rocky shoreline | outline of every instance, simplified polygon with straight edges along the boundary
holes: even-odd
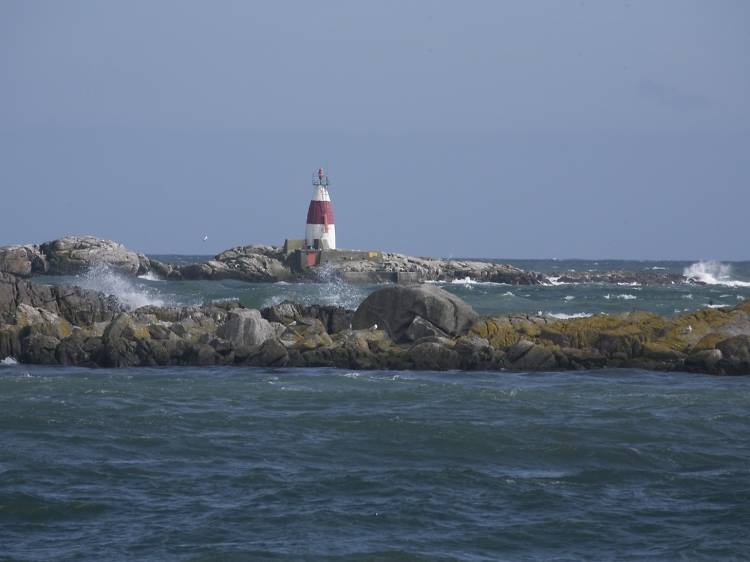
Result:
[[[79,288],[41,285],[8,273],[0,273],[0,359],[11,356],[25,363],[113,367],[181,365],[230,365],[318,367],[325,366],[355,369],[504,370],[571,370],[622,367],[721,374],[750,374],[750,301],[725,309],[706,309],[669,319],[643,312],[562,320],[548,316],[521,314],[481,317],[461,299],[433,285],[394,285],[375,290],[355,311],[329,306],[308,306],[287,302],[260,310],[244,308],[237,302],[185,308],[148,306],[128,312],[112,297]]]
[[[222,280],[229,279],[247,282],[312,281],[335,277],[347,282],[377,283],[387,281],[407,284],[434,281],[450,281],[469,278],[475,281],[503,283],[513,285],[535,285],[553,283],[632,283],[661,285],[696,281],[677,274],[657,271],[562,272],[554,279],[540,273],[525,271],[511,265],[478,261],[414,257],[393,253],[382,253],[378,260],[354,259],[312,268],[302,273],[293,272],[282,248],[273,246],[251,245],[232,248],[203,263],[184,265],[164,263],[129,249],[119,243],[88,236],[69,236],[39,245],[30,244],[0,247],[0,271],[23,277],[38,275],[69,275],[81,273],[96,264],[104,264],[121,274],[130,275],[152,274],[164,279],[177,280]]]

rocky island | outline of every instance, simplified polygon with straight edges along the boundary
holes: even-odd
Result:
[[[219,280],[230,279],[248,282],[311,281],[334,277],[351,283],[363,282],[367,283],[390,282],[407,284],[431,281],[449,281],[468,278],[473,280],[518,285],[535,285],[549,283],[550,279],[544,273],[529,272],[508,264],[479,261],[416,257],[384,252],[328,251],[327,258],[317,266],[303,269],[295,268],[291,254],[282,247],[259,245],[240,246],[225,251],[203,263],[180,265],[164,263],[129,249],[119,243],[90,236],[68,236],[60,239],[43,243],[0,247],[0,271],[23,277],[38,275],[67,275],[80,273],[96,264],[105,264],[114,270],[126,275],[143,275],[148,273],[169,280]],[[617,283],[666,284],[695,281],[684,276],[667,272],[651,271],[630,272],[626,271],[582,272],[568,271],[560,274],[555,282],[576,283],[599,282]]]
[[[355,311],[331,306],[305,305],[286,302],[259,310],[245,308],[235,301],[195,307],[145,307],[127,311],[113,297],[80,288],[40,285],[15,275],[0,272],[0,358],[13,357],[27,363],[113,367],[179,365],[325,366],[358,369],[568,370],[621,367],[720,374],[750,374],[750,302],[743,302],[732,308],[702,310],[669,319],[643,312],[562,320],[548,316],[523,314],[481,317],[464,301],[434,285],[392,285],[374,291]]]

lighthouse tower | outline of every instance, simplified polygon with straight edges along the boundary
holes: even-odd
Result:
[[[313,195],[308,209],[305,240],[306,247],[325,249],[336,249],[336,243],[334,217],[330,197],[328,190],[329,182],[324,171],[321,167],[313,179]]]

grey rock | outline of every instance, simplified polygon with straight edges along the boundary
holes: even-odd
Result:
[[[275,331],[268,321],[263,318],[258,310],[252,309],[239,309],[229,312],[224,323],[217,332],[219,336],[230,341],[236,346],[244,346],[249,347],[262,345],[267,340],[275,337]]]
[[[718,365],[718,367],[728,374],[750,374],[750,336],[746,335],[738,335],[722,341],[716,344],[716,348],[721,352],[722,358]]]
[[[137,253],[114,241],[104,240],[91,236],[68,236],[63,238],[45,243],[40,246],[40,251],[46,258],[48,265],[48,273],[54,275],[66,275],[77,274],[99,264],[105,265],[116,271],[135,276],[141,269],[141,259]]]
[[[19,276],[27,277],[37,273],[45,273],[47,269],[46,257],[42,254],[38,246],[34,245],[14,245],[8,246],[0,247],[0,272],[3,272]]]
[[[458,353],[452,349],[435,342],[424,342],[413,346],[409,349],[408,354],[416,369],[437,370],[449,370],[458,368],[460,361]]]
[[[89,325],[95,322],[109,321],[122,309],[113,297],[108,297],[97,292],[74,287],[40,285],[11,275],[0,273],[0,321],[13,322],[19,305],[25,304],[35,308],[40,308],[60,316],[75,325]]]
[[[685,360],[685,366],[688,370],[702,372],[716,372],[717,366],[723,357],[721,350],[717,349],[706,349],[690,353]]]
[[[22,361],[26,363],[43,364],[57,364],[57,359],[56,353],[60,340],[54,336],[38,333],[33,333],[22,340]]]
[[[397,286],[380,289],[370,294],[355,312],[352,323],[355,329],[368,329],[375,325],[386,331],[390,338],[398,342],[408,341],[407,331],[415,318],[419,316],[445,333],[454,337],[465,334],[478,317],[475,311],[462,300],[448,292],[435,286],[421,285],[417,286]]]
[[[505,351],[506,357],[509,361],[514,362],[516,361],[527,352],[535,345],[534,342],[525,339],[521,339],[515,344],[511,346]]]
[[[555,355],[552,350],[541,345],[534,344],[521,355],[512,361],[513,369],[534,371],[553,369],[557,364]]]
[[[120,314],[108,325],[103,334],[102,341],[103,345],[102,352],[102,360],[103,366],[112,367],[127,367],[140,364],[137,352],[137,342],[135,338],[135,326],[131,317],[126,313]]]
[[[426,320],[420,316],[416,316],[406,330],[405,330],[403,339],[407,341],[416,341],[428,337],[444,337],[448,336],[445,332],[427,320]]]

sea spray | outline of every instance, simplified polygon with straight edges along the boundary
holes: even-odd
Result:
[[[293,296],[282,288],[278,294],[268,298],[262,303],[262,307],[272,306],[288,300],[292,300],[301,304],[310,305],[315,304],[342,307],[348,309],[356,309],[369,293],[367,286],[348,283],[341,279],[332,264],[325,264],[316,269],[316,282],[304,284],[311,292],[307,294],[297,294]]]
[[[683,274],[688,280],[709,285],[723,285],[733,287],[750,287],[750,282],[736,280],[732,278],[732,269],[731,265],[722,263],[717,261],[700,261],[689,266],[684,269]]]
[[[132,310],[145,306],[164,306],[168,303],[162,298],[157,297],[146,287],[138,286],[130,279],[124,277],[111,269],[107,264],[99,262],[90,267],[87,271],[76,278],[76,284],[83,288],[97,291],[105,294],[114,296],[121,305]]]

